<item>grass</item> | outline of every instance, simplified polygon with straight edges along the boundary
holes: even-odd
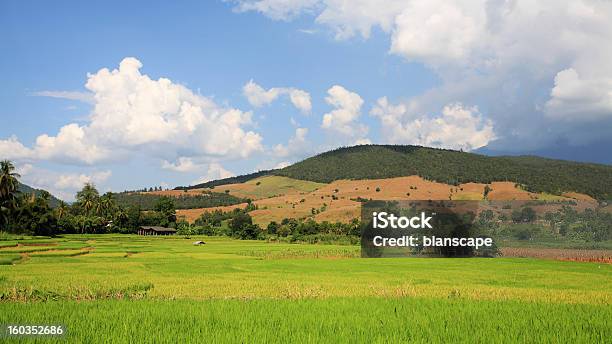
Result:
[[[612,316],[612,265],[518,258],[468,259],[360,259],[358,246],[306,245],[231,240],[226,238],[147,237],[110,235],[71,235],[54,239],[53,251],[14,253],[11,247],[0,248],[0,323],[40,322],[65,324],[71,342],[103,341],[124,342],[156,338],[158,342],[237,342],[299,341],[304,342],[396,342],[400,341],[445,342],[462,339],[467,342],[601,342],[612,336],[609,320]],[[202,239],[207,244],[195,247],[191,242]],[[29,256],[26,261],[18,260],[20,254]],[[74,254],[86,250],[89,254]]]
[[[381,343],[415,342],[426,343],[469,342],[534,342],[603,343],[612,336],[612,330],[607,322],[612,314],[611,309],[590,305],[574,305],[518,302],[514,301],[469,301],[458,299],[421,299],[341,298],[327,300],[305,299],[296,301],[280,300],[212,300],[196,302],[184,301],[105,301],[83,303],[71,302],[53,302],[31,305],[19,303],[3,304],[0,322],[65,324],[68,338],[74,342],[91,342],[93,337],[98,342],[214,342],[238,342],[261,343],[277,342],[342,343],[368,342]]]
[[[231,194],[240,197],[258,199],[267,198],[292,193],[308,193],[326,185],[326,184],[277,176],[266,176],[247,181],[247,183],[239,184],[241,188],[233,189],[231,185],[219,186],[218,189],[221,190],[229,189]]]

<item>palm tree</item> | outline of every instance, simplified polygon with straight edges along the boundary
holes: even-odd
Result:
[[[90,214],[93,209],[97,207],[99,199],[99,194],[95,186],[91,183],[86,183],[81,191],[77,192],[76,198],[87,214]]]
[[[12,194],[13,194],[17,191],[19,183],[18,180],[21,176],[15,172],[15,168],[12,162],[8,160],[4,160],[0,162],[0,199],[8,198]]]
[[[111,192],[107,192],[102,196],[100,198],[100,203],[99,201],[100,206],[101,214],[109,220],[111,218],[115,208],[115,201],[114,196]]]
[[[12,162],[8,160],[0,161],[0,218],[4,224],[8,227],[10,219],[10,213],[16,210],[18,206],[18,188],[19,184],[18,180],[21,176],[15,172],[15,168]]]
[[[64,217],[68,210],[68,206],[66,202],[60,200],[57,208],[56,209],[57,217],[58,219],[62,219]]]
[[[114,218],[115,222],[120,223],[128,219],[128,215],[124,208],[120,206],[119,206],[114,214]]]

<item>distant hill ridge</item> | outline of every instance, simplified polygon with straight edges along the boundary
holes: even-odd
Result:
[[[42,191],[46,191],[45,190],[33,188],[25,184],[21,183],[19,183],[19,185],[18,190],[23,194],[31,194],[33,193],[38,196],[40,195]],[[60,201],[61,200],[55,197],[56,196],[51,195],[49,201],[49,206],[53,208],[55,208],[59,205]]]
[[[227,184],[244,182],[265,175],[276,175],[299,179],[326,183],[342,179],[377,179],[416,175],[429,180],[455,185],[468,182],[489,183],[496,181],[511,181],[521,185],[529,191],[557,194],[573,191],[589,195],[600,200],[612,200],[612,166],[588,163],[582,163],[529,156],[508,156],[494,157],[458,151],[406,145],[361,145],[340,148],[314,156],[282,169],[265,171],[229,178],[177,189],[203,188]]]

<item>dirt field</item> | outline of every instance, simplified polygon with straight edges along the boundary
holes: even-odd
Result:
[[[576,261],[589,262],[597,262],[609,264],[612,264],[612,251],[606,250],[563,249],[544,248],[501,248],[500,251],[504,257],[526,257],[544,259],[550,259]]]
[[[253,199],[259,209],[251,212],[255,222],[265,226],[271,221],[281,221],[285,218],[300,218],[313,217],[316,221],[347,222],[360,216],[360,200],[378,199],[393,200],[483,200],[486,184],[474,183],[467,183],[456,186],[425,180],[418,176],[365,180],[340,180],[328,184],[311,182],[276,176],[265,176],[244,183],[219,186],[212,191],[227,192],[238,197]],[[532,193],[516,187],[513,182],[494,182],[489,185],[490,190],[486,198],[491,200],[576,200],[587,205],[595,201],[588,196],[575,193],[567,193],[562,196]],[[219,209],[226,211],[233,209],[238,206],[219,207],[182,210],[177,211],[178,215],[191,222],[204,212]],[[188,194],[199,195],[203,189],[197,189],[186,192],[178,190],[151,192],[155,194],[176,196]]]

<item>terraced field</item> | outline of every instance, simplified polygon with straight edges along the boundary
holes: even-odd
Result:
[[[463,336],[479,341],[507,342],[512,341],[600,342],[612,335],[609,320],[612,316],[612,266],[608,264],[568,262],[525,258],[463,259],[361,259],[356,246],[282,244],[209,237],[194,238],[97,235],[71,235],[64,238],[4,241],[0,253],[0,323],[31,322],[60,323],[67,325],[67,338],[75,342],[95,338],[127,342],[132,338],[155,338],[155,342],[197,341],[203,337],[218,342],[234,342],[238,339],[251,342],[264,342],[280,338],[292,339],[307,338],[313,342],[336,340],[343,342],[366,341],[383,342],[401,340],[445,342]],[[202,246],[191,245],[197,238],[207,242]]]
[[[339,180],[328,184],[311,182],[276,176],[265,176],[243,183],[218,186],[213,190],[227,192],[237,197],[253,199],[259,209],[250,213],[256,223],[266,226],[271,220],[279,222],[286,218],[302,218],[311,217],[318,221],[347,222],[360,216],[360,200],[371,199],[398,200],[483,200],[486,184],[474,183],[467,183],[456,186],[429,181],[417,176],[362,180]],[[561,196],[526,191],[509,182],[494,182],[488,185],[491,191],[486,195],[488,200],[571,200],[580,203],[580,208],[593,207],[598,203],[587,195],[572,193]],[[225,211],[246,206],[246,204],[234,206],[179,210],[177,214],[192,222],[204,212],[220,209]],[[179,190],[163,191],[152,193],[169,195],[200,194],[203,189],[193,189],[186,192]]]

